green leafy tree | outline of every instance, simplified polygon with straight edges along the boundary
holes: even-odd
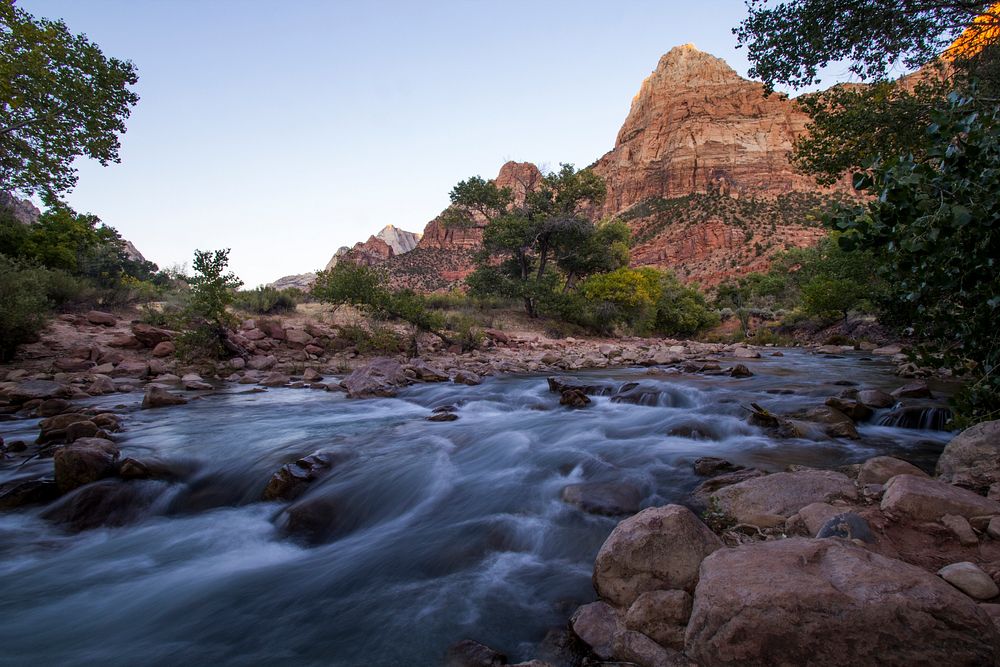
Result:
[[[36,18],[16,6],[12,0],[0,0],[0,189],[28,194],[40,192],[48,202],[54,201],[57,195],[75,185],[77,177],[73,162],[80,157],[92,158],[103,165],[119,161],[119,135],[125,132],[125,122],[139,97],[128,87],[137,83],[136,69],[131,62],[106,57],[98,46],[81,34],[73,35],[64,22]]]
[[[46,295],[49,273],[39,267],[21,262],[0,254],[0,361],[8,361],[20,343],[33,341],[45,323],[50,304]]]
[[[244,283],[232,273],[227,271],[230,249],[211,251],[196,250],[192,266],[195,274],[188,279],[190,290],[188,303],[182,315],[184,330],[179,339],[179,353],[188,358],[209,357],[218,357],[228,352],[238,352],[228,340],[228,333],[235,325],[235,318],[227,309],[235,300],[235,293]]]
[[[925,349],[924,362],[948,365],[959,370],[973,366],[976,379],[965,392],[965,412],[969,420],[1000,417],[1000,330],[996,325],[1000,312],[1000,231],[995,224],[1000,216],[1000,110],[986,115],[978,110],[981,106],[957,94],[951,94],[949,107],[935,114],[928,130],[930,148],[922,160],[909,155],[879,161],[867,173],[856,176],[855,186],[874,197],[867,205],[843,210],[830,223],[842,232],[841,243],[848,248],[872,248],[882,260],[878,267],[889,285],[896,320],[911,323],[918,335],[935,344],[932,349]]]

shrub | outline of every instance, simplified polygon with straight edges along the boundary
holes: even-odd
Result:
[[[282,290],[266,286],[261,286],[251,290],[240,291],[235,295],[234,306],[246,312],[262,315],[270,315],[294,311],[301,295],[300,291],[291,288]]]
[[[338,337],[343,347],[354,347],[360,354],[384,354],[389,355],[396,354],[405,350],[407,346],[406,342],[391,328],[384,325],[374,325],[369,328],[354,324],[340,326]]]
[[[0,359],[7,360],[12,356],[18,344],[36,339],[38,333],[44,326],[49,305],[46,295],[49,273],[43,269],[0,255]]]

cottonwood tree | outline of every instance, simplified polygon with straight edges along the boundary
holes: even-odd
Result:
[[[105,56],[99,47],[81,34],[73,35],[63,21],[38,18],[15,6],[13,0],[0,0],[0,189],[28,195],[40,193],[48,204],[77,183],[77,173],[72,164],[77,157],[91,158],[103,165],[119,161],[120,135],[126,131],[125,122],[139,98],[129,87],[137,83],[136,68],[131,62]]]

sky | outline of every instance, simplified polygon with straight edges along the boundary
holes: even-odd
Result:
[[[457,182],[474,174],[492,178],[506,160],[531,161],[545,169],[566,162],[585,167],[610,149],[642,81],[671,47],[688,43],[722,58],[745,77],[748,65],[731,32],[747,12],[742,0],[504,1],[423,2],[284,0],[20,0],[18,4],[36,16],[64,19],[72,31],[85,33],[109,55],[133,61],[138,68],[140,101],[127,124],[118,165],[79,162],[79,183],[66,199],[77,211],[97,214],[163,268],[189,263],[195,249],[231,248],[230,266],[249,287],[323,267],[338,247],[364,240],[387,224],[418,232],[448,204],[448,192]]]

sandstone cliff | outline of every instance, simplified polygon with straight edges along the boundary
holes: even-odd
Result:
[[[388,224],[374,236],[383,241],[391,247],[395,255],[403,254],[412,250],[416,247],[422,237],[421,233],[409,232]]]

